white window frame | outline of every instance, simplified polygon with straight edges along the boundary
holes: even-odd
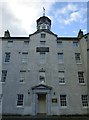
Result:
[[[65,84],[65,72],[63,71],[58,71],[59,76],[58,74],[59,81],[59,84]]]
[[[75,53],[75,58],[76,64],[81,64],[81,54],[79,53]],[[80,56],[77,56],[78,55]]]
[[[73,41],[73,47],[79,47],[79,42],[77,41]]]
[[[1,92],[0,97],[0,105],[2,105],[2,101],[3,95]]]
[[[11,53],[9,52],[5,52],[5,61],[3,62],[8,63],[10,62]]]
[[[7,70],[2,70],[2,75],[1,82],[5,83],[7,78]]]
[[[13,41],[7,41],[7,44],[8,48],[11,48],[13,43]]]
[[[24,42],[24,46],[28,46],[29,44],[29,40],[25,40]]]
[[[83,108],[88,108],[89,107],[88,96],[89,95],[81,95],[81,99]]]
[[[24,94],[17,94],[17,107],[23,107],[24,105]],[[20,106],[20,101],[22,104]],[[20,99],[19,100],[19,98],[20,98]]]
[[[44,47],[46,43],[46,41],[40,41],[40,46],[43,46]]]
[[[60,96],[60,104],[61,108],[67,108],[67,95],[61,94]],[[61,100],[61,96],[65,96],[65,97],[64,101],[62,98]],[[62,103],[63,102],[65,103]],[[63,104],[64,104],[64,105],[63,106]]]
[[[64,62],[64,60],[63,53],[57,53],[58,61],[59,64],[63,64]],[[60,55],[60,56],[59,57],[59,55]]]
[[[18,82],[22,83],[25,83],[26,71],[27,70],[20,70],[20,81]]]
[[[82,71],[78,71],[78,75],[79,83],[81,84],[85,84],[84,77],[84,72]]]
[[[45,38],[46,36],[46,34],[45,33],[41,33],[41,38]]]
[[[27,62],[28,58],[28,52],[22,52],[22,63],[27,63],[28,61]]]
[[[46,62],[46,52],[39,52],[39,56],[40,64],[45,64]]]
[[[62,48],[63,44],[62,41],[57,41],[57,46],[58,48]]]
[[[39,83],[41,84],[45,84],[46,82],[46,78],[45,71],[39,71]],[[41,82],[41,77],[43,80]]]

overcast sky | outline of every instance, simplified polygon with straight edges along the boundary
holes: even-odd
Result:
[[[69,0],[70,1],[68,2],[64,2],[68,0],[49,0],[51,2],[47,2],[48,0],[0,0],[0,36],[3,36],[4,32],[4,31],[8,29],[10,32],[11,36],[29,36],[29,35],[37,30],[36,27],[36,21],[39,17],[43,16],[43,6],[45,9],[45,15],[49,17],[50,18],[52,22],[51,31],[52,31],[59,36],[77,36],[79,29],[83,30],[84,34],[87,33],[87,0],[83,1],[85,0]],[[79,2],[76,2],[77,1]]]

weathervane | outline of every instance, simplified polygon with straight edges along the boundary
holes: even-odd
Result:
[[[45,16],[45,8],[43,6],[43,16]]]

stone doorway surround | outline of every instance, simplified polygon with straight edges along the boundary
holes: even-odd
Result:
[[[33,115],[37,115],[38,111],[38,95],[40,94],[44,95],[42,94],[46,95],[46,113],[47,115],[51,115],[51,91],[52,87],[42,84],[38,84],[40,85],[34,86],[32,87],[33,101],[32,109],[33,107],[32,112]]]

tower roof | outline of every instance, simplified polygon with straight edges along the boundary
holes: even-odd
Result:
[[[50,30],[51,28],[51,20],[47,17],[45,16],[40,17],[37,21],[37,30],[42,29],[46,29]]]
[[[37,20],[37,24],[45,23],[49,23],[51,26],[51,21],[48,17],[44,16],[41,17]]]

